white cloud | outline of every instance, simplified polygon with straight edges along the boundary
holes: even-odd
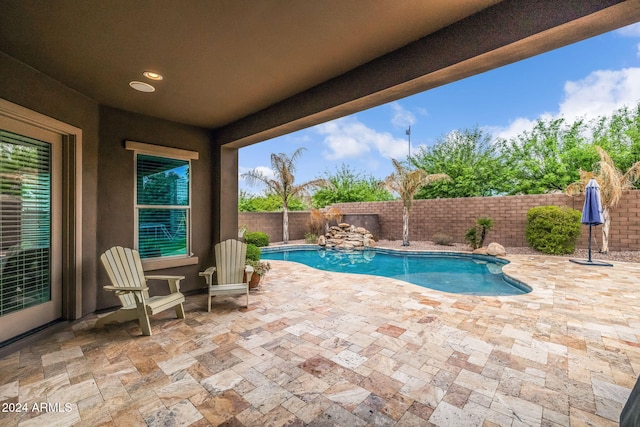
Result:
[[[616,30],[616,33],[626,37],[640,37],[640,23],[635,23],[622,28],[618,30]]]
[[[316,126],[315,129],[319,134],[324,135],[324,143],[327,148],[324,153],[325,158],[329,160],[336,160],[350,158],[359,158],[366,155],[378,153],[384,157],[402,158],[406,156],[408,151],[407,142],[404,138],[397,138],[387,132],[379,132],[358,121],[355,116],[349,116]]]
[[[640,68],[627,68],[619,70],[599,70],[593,72],[583,79],[576,81],[567,81],[564,86],[564,93],[562,101],[558,104],[558,111],[553,113],[544,113],[537,118],[548,120],[559,117],[564,117],[568,122],[572,122],[579,118],[590,120],[610,114],[614,111],[625,106],[634,107],[640,100]],[[520,117],[510,122],[508,126],[488,128],[495,138],[511,138],[533,127],[537,119],[532,119]]]
[[[244,178],[241,176],[249,170],[251,169],[245,167],[239,166],[238,171],[239,182],[240,181],[244,181]]]
[[[274,171],[270,168],[272,167],[264,166],[259,166],[254,168],[250,168],[239,166],[238,170],[239,176],[239,181],[245,184],[246,180],[246,179],[242,177],[242,173],[243,174],[250,171],[251,170],[256,170],[261,173],[265,176],[270,179],[273,179],[275,176]]]
[[[636,23],[631,25],[624,27],[616,31],[616,33],[624,37],[635,38],[640,38],[640,23]],[[640,42],[636,47],[636,56],[640,58]]]
[[[394,114],[391,121],[394,126],[398,128],[407,128],[412,125],[416,124],[416,118],[414,114],[410,111],[401,106],[398,102],[394,102],[390,104]]]
[[[259,166],[254,169],[261,173],[269,179],[273,179],[275,176],[275,174],[272,168],[267,166]]]
[[[527,118],[519,117],[509,123],[508,127],[501,127],[497,126],[493,127],[484,127],[483,129],[495,138],[509,139],[517,136],[525,131],[531,130],[535,125],[537,119],[532,120]],[[549,113],[545,113],[539,116],[540,119],[547,120],[555,117]]]
[[[613,111],[622,107],[636,105],[640,99],[640,68],[626,68],[618,71],[608,70],[601,70],[593,72],[584,79],[575,82],[569,81],[564,86],[565,96],[560,105],[560,114],[564,116],[571,121],[579,117],[584,117],[588,119],[609,114]]]

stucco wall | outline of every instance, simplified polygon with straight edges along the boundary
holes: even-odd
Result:
[[[0,52],[0,98],[76,127],[82,129],[82,232],[84,237],[82,246],[82,313],[86,314],[95,311],[97,290],[96,277],[97,264],[95,235],[97,226],[97,212],[98,194],[97,183],[99,134],[99,108],[97,103],[32,68],[27,66]]]
[[[214,183],[211,165],[213,152],[209,130],[178,124],[99,105],[92,100],[0,52],[0,98],[82,129],[82,229],[83,233],[82,262],[82,315],[101,309],[119,305],[116,297],[101,288],[108,282],[99,261],[100,253],[114,245],[133,246],[133,152],[124,149],[124,141],[128,139],[148,143],[198,151],[200,158],[192,162],[193,202],[193,252],[199,257],[200,265],[170,269],[158,273],[186,275],[181,288],[186,291],[202,288],[197,272],[212,264],[212,196],[211,187]]]
[[[99,200],[98,229],[96,234],[97,242],[97,253],[100,254],[114,245],[134,247],[134,152],[125,149],[125,141],[129,140],[151,144],[190,150],[199,152],[199,159],[192,160],[190,174],[192,189],[192,249],[194,254],[199,257],[199,264],[164,270],[153,271],[153,274],[185,275],[185,279],[181,283],[181,289],[186,292],[203,287],[204,283],[197,273],[212,264],[211,217],[212,207],[211,184],[212,183],[210,138],[207,130],[152,118],[109,107],[100,107],[100,155],[98,190],[100,195]],[[99,289],[96,307],[103,308],[116,305],[117,301],[113,294]],[[108,280],[101,266],[98,270],[98,284],[106,284]]]

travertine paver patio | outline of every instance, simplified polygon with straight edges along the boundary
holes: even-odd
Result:
[[[3,409],[16,402],[27,407],[27,413],[0,412],[0,425],[173,426],[206,425],[257,426],[309,425],[318,426],[427,426],[614,425],[640,370],[640,264],[615,263],[615,268],[578,266],[565,258],[514,256],[504,270],[535,288],[531,294],[511,297],[481,297],[447,294],[389,279],[322,272],[294,263],[276,262],[260,290],[252,294],[249,310],[240,309],[233,298],[218,302],[208,314],[204,295],[188,296],[186,321],[172,319],[170,312],[153,318],[151,337],[142,337],[135,322],[93,330],[94,315],[0,360],[0,399]],[[60,411],[45,413],[32,410],[40,402],[58,403]]]

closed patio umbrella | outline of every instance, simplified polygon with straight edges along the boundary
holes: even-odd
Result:
[[[581,223],[589,226],[588,256],[588,260],[575,260],[571,259],[570,261],[580,264],[587,265],[612,266],[612,264],[592,260],[591,254],[592,232],[592,226],[596,226],[604,223],[602,215],[602,209],[599,186],[595,178],[591,178],[586,187],[586,191],[585,200],[582,213]]]

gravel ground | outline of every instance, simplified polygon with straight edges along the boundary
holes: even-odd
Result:
[[[448,251],[467,252],[471,251],[467,244],[456,243],[448,246],[438,245],[430,241],[410,241],[410,247],[402,247],[402,240],[380,240],[376,242],[377,247],[402,249],[419,250]],[[592,251],[592,260],[615,261],[640,262],[640,251],[611,251],[607,254],[600,254],[597,249]],[[537,255],[547,255],[527,247],[506,247],[507,254]],[[588,259],[588,252],[586,249],[577,249],[573,254],[565,255],[557,255],[560,256],[578,259]],[[305,240],[291,240],[288,244],[304,244]],[[275,242],[270,245],[281,245],[283,242]]]

